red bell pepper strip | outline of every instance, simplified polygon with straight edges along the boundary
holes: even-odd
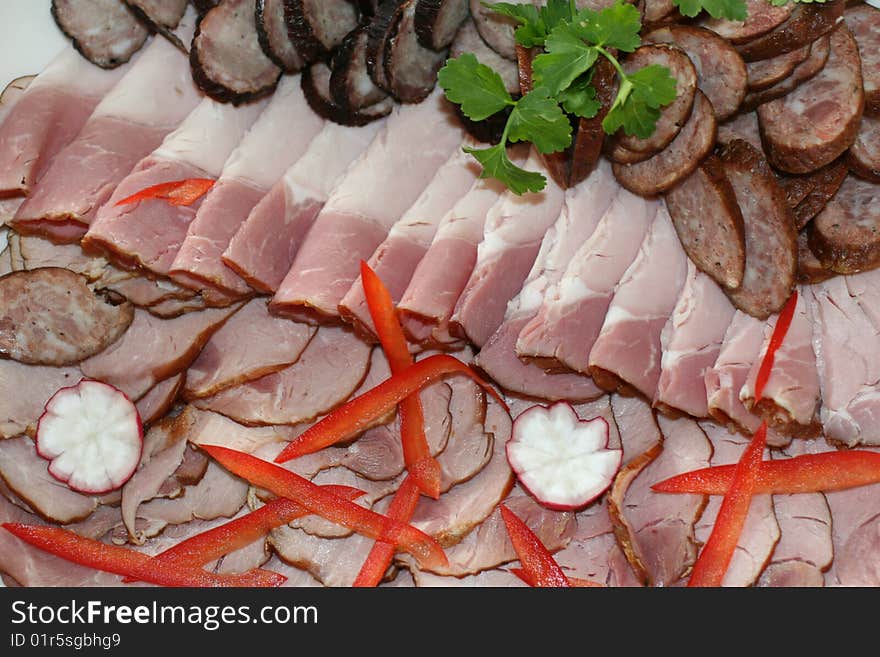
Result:
[[[215,183],[213,179],[194,178],[162,183],[145,188],[136,193],[116,202],[116,206],[130,204],[145,200],[155,199],[164,200],[174,206],[189,206],[209,191]]]
[[[825,453],[801,455],[781,460],[762,461],[755,490],[756,494],[789,494],[836,491],[880,482],[880,453],[861,450],[846,450]],[[689,493],[713,495],[724,495],[728,489],[736,466],[732,464],[699,469],[671,477],[651,486],[655,491],[669,493]]]
[[[756,377],[755,390],[755,403],[761,400],[764,387],[768,381],[773,367],[776,353],[783,342],[791,324],[798,300],[798,293],[796,289],[789,298],[779,315]]]
[[[400,374],[395,374],[370,390],[352,399],[320,420],[288,444],[274,460],[279,463],[313,452],[354,437],[395,408],[403,399],[431,383],[451,374],[465,374],[474,380],[486,390],[507,410],[507,405],[498,393],[469,366],[451,355],[437,354],[417,362]]]
[[[15,536],[33,546],[69,561],[88,567],[163,586],[188,587],[270,587],[279,586],[287,580],[283,575],[260,569],[256,569],[243,574],[218,575],[196,567],[188,567],[175,563],[165,563],[135,550],[98,541],[80,536],[69,530],[57,527],[11,523],[3,523],[3,527]]]
[[[376,542],[370,552],[353,584],[354,587],[374,587],[378,585],[388,568],[395,552],[394,544],[380,540]],[[413,475],[409,474],[405,478],[393,497],[387,513],[388,517],[398,521],[406,523],[410,520],[420,497],[420,491]]]
[[[710,536],[700,552],[688,583],[688,587],[720,587],[733,555],[748,514],[755,488],[766,442],[766,423],[762,422],[737,464],[730,486],[723,499]]]
[[[409,525],[394,520],[358,505],[351,501],[335,495],[310,481],[279,466],[246,453],[219,446],[202,445],[201,448],[231,472],[243,478],[256,486],[267,489],[278,496],[287,498],[298,503],[313,513],[376,540],[386,540],[395,544],[401,549],[413,555],[423,567],[438,568],[448,564],[444,551],[432,537]]]
[[[368,307],[381,344],[389,363],[392,374],[400,374],[412,366],[413,360],[408,344],[398,319],[391,294],[381,280],[363,259],[360,264],[362,282]],[[399,407],[402,445],[405,464],[409,473],[413,475],[418,486],[425,494],[435,499],[440,496],[440,465],[431,454],[424,431],[424,416],[419,396],[417,392],[402,400]]]
[[[537,587],[571,587],[570,582],[552,555],[527,525],[502,503],[500,509],[507,531],[521,564],[523,574],[521,578],[532,586]]]
[[[567,576],[570,587],[585,588],[604,588],[603,584],[589,580],[571,576]],[[525,570],[521,568],[510,568],[510,571],[531,587],[535,587],[536,586],[533,581]]]

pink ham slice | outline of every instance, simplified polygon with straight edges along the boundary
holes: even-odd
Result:
[[[194,362],[188,369],[184,395],[190,399],[210,396],[226,388],[265,376],[295,363],[314,335],[315,327],[272,316],[268,312],[266,299],[258,298],[250,301],[224,324],[207,342]]]
[[[251,211],[290,166],[297,161],[325,122],[310,109],[302,92],[298,75],[283,77],[269,103],[225,164],[218,180],[188,228],[186,237],[170,268],[172,276],[182,275],[208,286],[216,287],[231,295],[244,295],[250,292],[250,286],[222,262],[221,257],[238,229],[246,220]]]
[[[80,368],[85,376],[106,382],[120,389],[133,400],[138,400],[158,382],[180,373],[192,363],[208,340],[239,307],[234,306],[229,308],[213,309],[185,314],[177,318],[167,320],[158,318],[141,309],[136,309],[134,320],[122,338],[101,353],[82,362]]]
[[[277,290],[293,263],[295,256],[311,226],[336,184],[353,161],[364,152],[386,120],[382,119],[361,127],[349,127],[326,121],[320,133],[311,142],[305,152],[272,187],[266,196],[256,204],[230,241],[221,259],[256,291],[269,294]]]
[[[478,245],[482,240],[486,215],[506,189],[499,181],[491,178],[481,178],[474,182],[470,190],[461,198],[441,221],[430,247],[418,264],[398,305],[401,320],[410,339],[426,345],[449,345],[460,342],[460,338],[450,335],[449,322],[458,299],[465,287],[477,260]],[[522,164],[525,148],[520,146],[513,149],[510,156],[515,163]]]
[[[611,386],[631,386],[649,398],[655,396],[660,375],[662,355],[660,337],[662,330],[672,313],[687,273],[687,259],[665,207],[661,205],[638,254],[618,285],[598,337],[591,350],[589,360],[591,373],[595,376],[611,377]]]
[[[169,40],[160,38],[152,41],[142,52],[117,84],[112,88],[98,105],[74,140],[55,156],[36,188],[17,212],[13,222],[20,231],[47,235],[57,242],[74,242],[81,238],[99,209],[110,197],[117,186],[139,161],[153,151],[199,102],[200,94],[192,79],[188,59]],[[176,34],[186,43],[190,40],[194,31],[195,15],[191,10],[181,22]],[[173,102],[165,95],[156,93],[157,89],[174,90]]]
[[[502,323],[507,304],[522,287],[537,257],[544,235],[557,219],[563,207],[564,191],[547,175],[548,181],[544,190],[538,193],[519,196],[507,191],[492,208],[485,220],[483,239],[478,248],[476,262],[467,284],[457,302],[450,323],[452,332],[461,338],[465,338],[481,348]],[[525,165],[527,170],[544,172],[543,161],[534,149]]]
[[[712,279],[698,270],[692,262],[688,259],[688,274],[674,310],[661,333],[662,356],[660,377],[653,403],[661,409],[676,409],[697,417],[706,417],[708,413],[708,402],[705,381],[705,373],[716,361],[726,331],[735,311],[727,297]]]
[[[144,395],[136,404],[142,423],[146,426],[161,418],[170,409],[182,387],[186,376],[186,372],[181,372],[175,375],[159,382]]]
[[[584,373],[588,372],[590,351],[599,333],[616,285],[633,261],[659,207],[658,203],[644,199],[625,190],[620,190],[593,233],[576,252],[558,283],[549,290],[537,314],[521,329],[516,345],[516,352],[520,357],[535,360],[548,369],[567,369]]]
[[[504,320],[478,354],[476,362],[496,382],[509,391],[550,400],[563,399],[581,401],[598,397],[603,393],[588,376],[577,373],[549,373],[536,364],[524,362],[517,357],[515,347],[518,336],[523,327],[537,315],[547,291],[557,283],[577,250],[591,235],[620,189],[608,165],[603,161],[586,182],[568,191],[565,196],[565,205],[557,220],[544,236],[541,248],[521,291],[508,303]]]
[[[412,278],[413,273],[430,246],[439,224],[457,201],[464,196],[473,185],[480,170],[473,158],[462,149],[456,149],[441,167],[416,201],[391,228],[387,236],[370,257],[368,263],[383,282],[396,304],[400,300]],[[370,316],[361,279],[359,275],[340,303],[339,310],[344,319],[355,326],[357,330],[370,339],[375,339],[375,327]],[[473,146],[473,142],[467,141],[464,145]]]
[[[368,149],[346,173],[315,220],[290,269],[274,297],[270,308],[277,314],[310,321],[339,321],[338,305],[357,277],[360,260],[367,260],[387,235],[391,227],[416,200],[441,165],[462,142],[463,133],[439,87],[428,99],[417,105],[401,105],[396,108]]]
[[[5,118],[0,126],[0,196],[29,195],[55,155],[74,139],[100,101],[131,67],[131,62],[109,71],[92,65],[71,46],[62,50],[28,86],[16,106]]]
[[[0,359],[0,438],[10,438],[34,429],[47,401],[60,388],[74,385],[83,377],[78,367],[55,367],[35,365],[28,365],[7,359]]]
[[[157,149],[139,162],[132,172],[121,181],[109,200],[98,212],[82,242],[84,249],[106,253],[111,260],[126,268],[138,268],[163,276],[167,276],[188,229],[206,198],[201,198],[191,205],[173,205],[163,200],[153,199],[121,205],[116,202],[150,186],[166,182],[191,178],[217,178],[230,154],[239,143],[265,105],[265,101],[238,107],[205,98],[163,142]],[[189,287],[199,288],[189,276],[175,276],[177,282]]]

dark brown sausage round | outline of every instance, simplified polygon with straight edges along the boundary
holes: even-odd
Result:
[[[836,27],[845,7],[846,0],[828,0],[823,3],[797,4],[790,17],[768,33],[741,45],[737,48],[746,62],[769,58],[795,50],[811,43],[820,37],[831,32]]]
[[[384,62],[385,74],[391,92],[400,102],[417,103],[425,99],[435,87],[437,73],[446,60],[447,51],[438,52],[425,47],[419,42],[415,29],[415,16],[416,0],[409,0],[400,7],[401,18],[397,23],[397,29],[385,44]]]
[[[481,36],[490,47],[505,58],[515,60],[516,58],[514,31],[517,24],[513,19],[502,15],[485,6],[481,0],[470,0],[470,12]]]
[[[806,176],[810,179],[810,186],[807,192],[803,197],[793,208],[797,230],[802,229],[822,210],[838,191],[847,175],[847,168],[844,158],[839,159]]]
[[[809,56],[811,49],[811,43],[801,48],[769,59],[747,63],[748,77],[748,90],[755,91],[765,89],[783,80],[792,74],[796,67]]]
[[[257,0],[255,10],[256,25],[260,44],[267,56],[287,73],[295,73],[301,70],[304,65],[304,61],[290,37],[287,28],[284,10],[284,0]]]
[[[858,42],[862,63],[864,89],[866,98],[866,113],[880,117],[880,9],[861,3],[846,9],[844,13],[844,20]]]
[[[349,33],[337,49],[333,57],[331,66],[332,72],[329,82],[329,89],[335,103],[346,111],[353,112],[383,100],[388,94],[377,86],[370,78],[366,63],[367,33],[366,26],[362,26]]]
[[[869,116],[863,116],[855,142],[850,148],[848,154],[848,163],[851,170],[857,175],[873,182],[880,183],[880,118]]]
[[[821,72],[782,98],[760,105],[757,109],[764,147],[770,162],[779,169],[792,173],[807,173],[832,162],[850,147],[855,140],[864,106],[860,60],[856,41],[845,26],[841,25],[831,36],[831,50],[828,61]]]
[[[72,45],[89,61],[103,68],[114,68],[128,61],[144,44],[149,36],[149,29],[126,4],[115,0],[52,0],[51,13],[56,23],[65,35],[72,39]]]
[[[702,25],[723,37],[732,43],[745,43],[769,32],[787,20],[791,15],[794,9],[794,3],[789,2],[781,6],[774,6],[765,0],[747,0],[746,4],[747,16],[745,21],[736,21],[725,19],[716,19],[709,17],[701,21]]]

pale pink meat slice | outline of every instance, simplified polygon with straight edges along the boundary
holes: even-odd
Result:
[[[660,375],[662,355],[660,337],[663,328],[673,311],[687,274],[687,258],[675,231],[665,205],[661,205],[635,259],[618,284],[601,329],[590,352],[589,365],[592,373],[609,374],[624,385],[634,388],[650,398],[655,396]]]
[[[657,203],[645,199],[621,189],[589,239],[576,252],[558,283],[549,290],[537,314],[521,331],[517,340],[516,351],[520,357],[534,359],[546,367],[564,368],[584,373],[588,371],[590,350],[598,336],[615,288],[634,259],[659,207]]]
[[[620,446],[623,451],[623,462],[624,466],[643,454],[662,440],[663,436],[657,423],[655,411],[645,399],[637,396],[624,396],[617,393],[610,395],[610,403],[613,415],[613,421],[618,430],[620,438]]]
[[[182,387],[186,376],[186,372],[181,372],[175,375],[159,382],[137,401],[137,410],[142,422],[146,426],[161,418],[170,409]]]
[[[273,298],[271,308],[274,313],[310,321],[339,321],[338,305],[357,277],[361,260],[367,260],[386,236],[393,225],[416,200],[441,165],[462,142],[463,134],[439,87],[428,99],[417,105],[404,105],[396,107],[369,147],[348,170],[316,218],[289,271]]]
[[[0,438],[10,438],[34,429],[47,401],[58,389],[75,385],[83,377],[79,367],[57,367],[25,364],[7,359],[0,359]]]
[[[275,293],[293,263],[295,257],[312,224],[338,181],[350,165],[367,147],[386,120],[382,119],[361,127],[349,127],[327,121],[320,132],[312,140],[303,155],[293,164],[256,205],[232,238],[222,256],[223,262],[245,280],[254,289],[263,293]]]
[[[221,257],[239,228],[244,224],[252,210],[291,165],[296,162],[325,123],[309,106],[300,87],[300,75],[283,77],[268,104],[228,158],[218,180],[188,228],[186,237],[170,268],[173,274],[187,274],[194,279],[232,294],[244,295],[250,291],[249,285],[221,261]]]

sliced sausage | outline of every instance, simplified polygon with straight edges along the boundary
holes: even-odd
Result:
[[[399,9],[401,16],[396,22],[397,28],[386,41],[384,57],[385,77],[388,82],[390,92],[401,102],[414,103],[420,102],[426,98],[434,88],[436,84],[437,73],[446,60],[447,50],[437,51],[425,47],[420,43],[415,30],[415,13],[417,0],[408,0]]]
[[[618,181],[629,190],[642,196],[652,196],[668,190],[693,172],[715,144],[716,134],[716,119],[711,104],[702,92],[697,89],[693,110],[689,120],[669,146],[647,160],[634,164],[613,164],[613,171]]]
[[[348,33],[358,25],[359,13],[354,3],[347,0],[285,0],[285,18],[289,34],[301,56],[307,63],[327,57],[334,48],[339,45]]]
[[[61,366],[74,364],[100,352],[117,340],[133,321],[134,307],[116,295],[98,296],[89,289],[86,277],[63,268],[47,267],[11,273],[0,278],[0,356],[30,364]]]
[[[733,188],[728,180],[721,160],[714,155],[709,155],[696,170],[666,194],[665,201],[682,246],[695,265],[723,287],[738,288],[742,282],[746,261],[744,222]]]
[[[844,20],[847,26],[852,32],[858,44],[862,62],[863,82],[866,99],[866,113],[876,116],[880,116],[880,9],[860,3],[846,9],[844,13]]]
[[[757,110],[763,143],[769,160],[776,168],[792,173],[804,173],[813,171],[833,161],[851,146],[855,141],[864,106],[861,69],[857,45],[852,35],[846,27],[842,25],[831,35],[829,60],[821,72],[782,98],[760,105]]]
[[[175,29],[183,17],[188,5],[188,0],[124,0],[130,6],[141,19],[146,21],[149,26],[154,29]]]
[[[809,246],[823,265],[836,273],[849,274],[875,268],[880,264],[880,185],[848,175],[834,197],[813,220],[809,229]]]
[[[732,43],[744,43],[766,34],[786,21],[791,15],[794,10],[794,3],[790,2],[780,6],[774,6],[766,0],[746,0],[746,21],[737,21],[726,19],[717,19],[709,17],[700,21],[702,25],[723,37]]]
[[[809,189],[793,208],[796,222],[796,227],[799,231],[804,227],[822,210],[838,191],[847,175],[847,166],[843,157],[806,176],[810,179]]]
[[[799,284],[812,284],[819,283],[833,277],[837,274],[823,265],[811,250],[808,243],[808,230],[801,230],[798,235],[798,265],[797,280]]]
[[[365,26],[354,30],[347,35],[333,57],[331,66],[332,72],[329,82],[329,89],[334,102],[347,112],[354,112],[383,100],[389,95],[373,82],[367,69],[366,56],[368,34]]]
[[[606,136],[602,126],[602,122],[609,111],[617,94],[617,79],[616,72],[608,60],[604,58],[595,65],[591,82],[596,90],[596,97],[600,104],[600,109],[596,116],[589,119],[581,118],[578,123],[570,156],[571,167],[568,179],[568,186],[574,186],[586,179],[598,163]]]
[[[394,101],[390,96],[374,104],[358,110],[348,110],[340,106],[334,101],[330,92],[330,86],[331,70],[325,62],[316,62],[302,72],[301,77],[301,85],[306,99],[310,106],[319,116],[342,125],[355,126],[361,126],[386,116],[391,112],[394,106]]]
[[[789,18],[766,34],[738,46],[739,52],[747,62],[774,57],[800,48],[813,42],[820,37],[831,32],[837,25],[843,14],[846,0],[828,0],[823,3],[796,4]]]
[[[869,116],[863,116],[855,142],[848,151],[848,163],[851,170],[857,175],[873,182],[880,183],[880,118]]]
[[[718,141],[721,145],[735,139],[741,139],[748,142],[760,151],[763,147],[761,141],[760,132],[757,115],[754,111],[742,113],[723,123],[719,124],[718,129]]]
[[[220,102],[244,103],[267,95],[273,92],[283,71],[263,52],[257,33],[255,17],[255,0],[226,0],[206,14],[198,24],[190,52],[190,61],[194,82],[208,95]]]
[[[255,10],[255,18],[259,42],[265,53],[274,63],[287,73],[295,73],[301,70],[305,63],[289,35],[286,22],[284,6],[285,0],[257,0]]]
[[[89,61],[103,68],[114,68],[128,61],[145,43],[149,35],[149,30],[128,5],[118,0],[52,0],[51,13],[56,23],[65,35],[72,39],[73,46]]]
[[[490,47],[505,58],[515,60],[516,54],[514,33],[517,23],[512,19],[496,12],[484,5],[482,0],[470,0],[470,12],[481,36]]]
[[[520,73],[527,74],[530,85],[531,75],[530,69],[531,57],[526,49],[522,57],[528,57],[528,69],[518,67],[516,62],[502,57],[485,43],[477,30],[475,23],[470,19],[463,23],[451,45],[449,54],[450,58],[455,58],[465,53],[473,53],[479,62],[491,68],[500,75],[508,92],[515,97],[521,94]],[[526,93],[528,89],[522,92]]]
[[[663,21],[676,13],[676,7],[672,0],[644,0],[643,21],[644,25],[649,25]]]
[[[782,190],[762,153],[743,140],[733,140],[722,147],[719,154],[723,162],[726,175],[734,191],[744,220],[746,260],[742,284],[736,290],[725,290],[734,306],[746,313],[760,319],[765,319],[782,308],[794,288],[797,265],[797,237],[793,217]]]
[[[669,145],[690,117],[694,102],[694,96],[697,89],[697,70],[685,52],[677,47],[666,44],[651,44],[637,48],[622,64],[624,71],[629,74],[648,65],[659,65],[668,68],[672,77],[676,80],[676,99],[662,108],[654,131],[650,137],[641,138],[624,134],[622,129],[617,137],[619,145],[629,151],[654,154]]]
[[[765,89],[783,80],[792,74],[795,68],[809,56],[811,49],[811,43],[801,48],[772,58],[747,63],[748,77],[748,90],[755,91]]]
[[[383,90],[390,92],[390,87],[386,76],[385,55],[387,48],[387,43],[398,30],[398,24],[402,17],[402,13],[398,10],[405,0],[384,0],[378,7],[370,21],[367,30],[368,35],[366,56],[368,71],[375,84]]]
[[[652,30],[643,37],[643,43],[672,43],[687,53],[696,69],[698,77],[697,85],[710,100],[715,110],[718,120],[722,121],[733,115],[739,107],[746,93],[747,77],[746,65],[739,54],[728,41],[709,30],[695,26],[679,25],[667,25]]]
[[[424,47],[439,51],[448,48],[456,36],[457,31],[469,15],[469,0],[418,0],[415,9],[415,28],[419,41]]]

